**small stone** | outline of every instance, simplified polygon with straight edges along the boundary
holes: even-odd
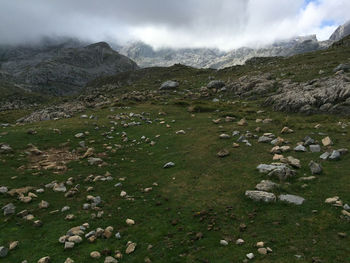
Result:
[[[75,243],[73,242],[65,242],[64,249],[72,249],[74,247]]]
[[[95,259],[99,259],[101,256],[101,255],[98,251],[94,251],[90,253],[90,257]]]
[[[45,209],[49,207],[49,203],[46,201],[42,200],[39,204],[39,208],[41,209]]]
[[[13,250],[18,246],[19,242],[20,241],[13,241],[15,242],[11,242],[9,246],[9,249],[10,251]]]
[[[8,204],[1,208],[3,211],[4,216],[10,215],[15,213],[15,211],[16,207],[11,203]]]
[[[222,158],[227,156],[231,153],[227,150],[225,149],[221,149],[223,150],[220,150],[217,154],[218,157]]]
[[[321,156],[320,154],[320,159],[325,160],[327,160],[331,154],[328,152],[323,153]]]
[[[266,255],[268,251],[266,250],[268,249],[261,247],[263,248],[258,248],[258,253],[264,255]]]
[[[311,152],[315,153],[316,152],[320,152],[321,150],[321,149],[320,145],[310,145],[309,147]]]
[[[104,261],[104,263],[118,263],[118,260],[114,258],[111,256],[107,256]]]
[[[2,258],[6,257],[8,253],[8,249],[6,247],[2,246],[0,246],[0,258]]]
[[[135,224],[135,221],[131,219],[126,219],[126,224],[130,226]]]
[[[65,212],[71,209],[70,208],[69,206],[64,206],[61,210],[61,212]]]
[[[221,139],[229,139],[230,137],[230,135],[226,134],[222,134],[218,137]]]
[[[322,169],[323,170],[321,165],[313,161],[310,161],[309,166],[310,169],[312,174],[320,174],[322,173]]]
[[[247,119],[242,118],[244,119],[242,119],[239,121],[237,123],[238,126],[246,126],[248,124],[246,120]]]
[[[74,244],[81,243],[82,242],[82,238],[80,236],[76,235],[69,237],[68,240],[70,242],[76,243]]]
[[[246,242],[242,239],[237,239],[236,242],[237,245],[242,245]]]
[[[341,211],[342,215],[343,215],[349,218],[350,218],[350,212],[346,211],[347,210],[343,210]]]
[[[220,244],[224,246],[227,246],[228,244],[229,243],[225,240],[220,240]]]
[[[164,168],[167,169],[165,168],[170,168],[175,166],[175,163],[171,162],[166,163],[163,167]]]
[[[256,247],[260,248],[264,247],[264,242],[260,241],[261,242],[257,242]]]
[[[45,256],[47,257],[44,257],[38,260],[38,263],[50,263],[51,262],[51,258],[49,256]]]
[[[130,254],[134,252],[136,248],[137,244],[129,241],[127,245],[126,252],[124,253],[129,254]]]
[[[77,133],[77,135],[76,133],[74,137],[77,138],[82,138],[86,135],[83,133]]]
[[[331,154],[328,158],[331,160],[339,160],[341,155],[339,151],[335,150],[333,150]]]
[[[292,133],[293,133],[293,130],[287,127],[285,127],[281,130],[281,134]]]
[[[3,194],[4,194],[8,192],[8,188],[4,186],[1,186],[0,189],[0,193]]]
[[[322,144],[327,147],[328,146],[334,145],[333,144],[333,143],[329,136],[326,137],[322,139]]]
[[[253,253],[250,253],[246,254],[246,257],[251,260],[252,259],[254,258],[254,254]]]
[[[337,196],[335,196],[333,197],[327,198],[325,201],[325,203],[330,204],[334,204],[341,199]]]
[[[307,151],[305,147],[303,145],[299,145],[295,147],[294,150],[294,151],[299,152],[306,152]]]
[[[70,221],[75,219],[75,215],[73,214],[69,214],[64,218],[69,221]]]
[[[299,196],[287,194],[283,194],[279,196],[279,200],[282,201],[283,201],[294,204],[299,205],[304,204],[302,203],[306,200],[305,199]]]

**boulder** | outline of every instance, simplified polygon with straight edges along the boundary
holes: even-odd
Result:
[[[160,90],[174,90],[178,88],[179,87],[179,83],[176,81],[169,80],[164,82],[161,85]]]
[[[322,166],[319,164],[313,161],[310,161],[309,166],[312,174],[321,174],[322,172]]]
[[[270,191],[277,186],[279,185],[269,180],[262,180],[261,182],[257,184],[255,188],[260,191]]]
[[[213,80],[211,81],[207,84],[207,88],[210,89],[220,89],[224,87],[225,86],[225,82],[221,80]]]
[[[264,191],[248,190],[245,192],[245,196],[255,201],[273,202],[277,201],[276,200],[276,196],[272,193],[266,192]]]
[[[299,196],[287,194],[283,194],[278,197],[280,201],[283,201],[294,204],[299,205],[304,204],[302,203],[306,200],[305,199]]]

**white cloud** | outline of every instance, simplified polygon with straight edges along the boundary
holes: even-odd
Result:
[[[267,44],[279,39],[284,39],[300,35],[316,34],[319,39],[323,40],[328,38],[338,25],[343,23],[350,18],[350,0],[314,0],[306,4],[305,0],[184,0],[180,1],[168,0],[97,0],[33,0],[29,1],[15,0],[8,1],[0,0],[0,43],[17,43],[27,40],[32,41],[46,35],[70,36],[97,41],[112,39],[118,39],[122,41],[141,40],[155,47],[215,47],[226,50],[243,46],[257,46]],[[335,24],[325,24],[324,21],[334,21]]]

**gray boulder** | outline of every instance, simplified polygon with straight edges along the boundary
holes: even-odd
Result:
[[[331,154],[328,158],[330,160],[339,160],[341,155],[339,151],[335,150],[333,150]]]
[[[164,82],[163,82],[160,88],[160,90],[173,90],[178,88],[179,87],[179,83],[176,81],[169,80]]]
[[[261,182],[257,184],[255,188],[260,191],[270,191],[277,186],[279,185],[269,180],[262,180]]]
[[[294,150],[294,151],[299,152],[306,152],[307,150],[303,145],[299,145],[295,147]]]
[[[287,194],[283,194],[278,197],[280,201],[282,201],[290,203],[297,205],[302,205],[305,200],[305,199],[299,196]]]
[[[14,152],[13,151],[13,150],[9,145],[4,143],[0,143],[0,154],[5,154]]]
[[[333,72],[337,72],[341,70],[342,70],[346,72],[350,70],[350,65],[348,64],[342,64],[338,65],[338,66],[334,68]]]
[[[7,256],[8,252],[8,248],[4,247],[5,246],[0,246],[0,258],[3,258]]]
[[[224,87],[225,86],[225,82],[220,80],[212,80],[214,81],[210,81],[207,85],[207,88],[210,89],[220,89]]]
[[[314,152],[312,153],[316,152],[320,152],[321,150],[321,149],[320,145],[310,145],[309,147],[311,152]]]
[[[321,165],[313,161],[310,161],[309,166],[312,174],[320,174],[322,173],[322,169],[323,170]]]
[[[325,160],[327,160],[331,154],[328,152],[323,153],[321,156],[320,154],[320,159]]]
[[[276,200],[276,196],[272,193],[267,192],[263,191],[248,190],[245,192],[245,196],[255,201],[273,202],[277,201]]]
[[[11,203],[8,204],[3,207],[2,208],[4,215],[5,216],[12,214],[16,213],[15,212],[16,207]]]

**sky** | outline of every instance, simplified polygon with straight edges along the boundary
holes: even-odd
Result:
[[[350,19],[350,0],[177,0],[29,0],[0,0],[0,44],[20,44],[24,42],[34,42],[44,37],[75,37],[85,41],[93,42],[102,41],[125,43],[140,40],[156,48],[168,47],[175,48],[218,48],[226,51],[244,46],[255,47],[266,45],[278,40],[288,39],[297,36],[315,34],[319,40],[326,40],[338,26]]]

